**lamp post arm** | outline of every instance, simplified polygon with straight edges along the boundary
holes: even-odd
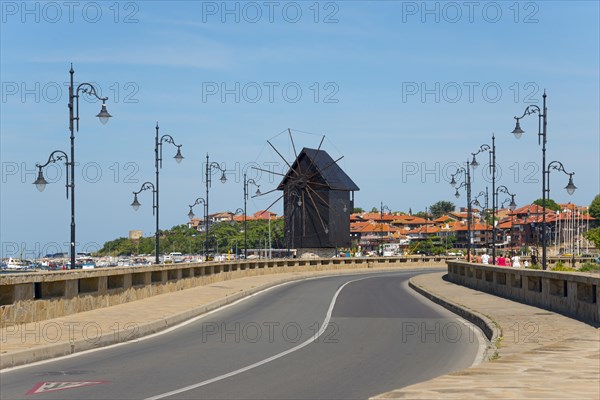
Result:
[[[75,100],[75,115],[73,118],[76,122],[76,130],[79,131],[79,92],[85,93],[96,98],[104,103],[108,100],[108,97],[100,97],[97,92],[96,88],[90,83],[85,82],[78,85],[75,91],[72,95]]]
[[[477,152],[473,153],[470,153],[474,156],[475,156],[483,152],[484,151],[488,151],[492,148],[488,145],[486,144],[482,144],[484,145],[481,145]]]
[[[50,155],[47,162],[42,165],[36,162],[36,166],[40,172],[45,167],[52,163],[56,163],[62,160],[65,160],[66,172],[66,185],[65,183],[66,191],[66,198],[69,199],[69,187],[73,187],[69,182],[69,169],[68,167],[70,164],[67,154],[61,150],[54,150]]]
[[[537,113],[539,116],[543,116],[542,111],[539,106],[538,106],[534,104],[526,107],[523,113],[520,117],[514,116],[514,119],[518,121],[526,116]]]
[[[66,153],[60,150],[56,150],[51,153],[49,157],[47,163],[43,164],[36,163],[36,167],[41,168],[43,168],[47,166],[51,163],[55,163],[62,160],[66,160],[66,165],[70,164]]]
[[[140,190],[136,192],[133,192],[134,196],[137,197],[137,195],[146,190],[152,190],[153,196],[152,195],[153,205],[152,204],[153,211],[153,215],[155,215],[155,211],[157,208],[156,196],[157,190],[156,192],[155,185],[151,182],[148,181],[144,183],[141,186]]]

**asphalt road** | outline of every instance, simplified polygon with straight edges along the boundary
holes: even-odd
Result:
[[[450,312],[426,300],[407,287],[407,280],[419,272],[408,272],[328,277],[285,284],[256,295],[237,304],[206,316],[168,333],[121,345],[0,373],[0,399],[162,399],[361,399],[471,366],[483,340],[474,327],[465,324]],[[66,382],[96,382],[90,385],[71,388]]]

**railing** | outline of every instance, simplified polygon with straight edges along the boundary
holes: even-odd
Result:
[[[586,322],[590,322],[596,325],[600,324],[600,276],[592,273],[577,273],[535,270],[520,268],[503,267],[455,261],[447,261],[449,281],[478,290],[564,314]]]
[[[87,270],[48,271],[0,275],[0,325],[33,322],[128,302],[164,293],[176,291],[239,277],[288,272],[317,271],[343,269],[392,268],[406,266],[442,266],[447,257],[409,256],[405,257],[351,258],[311,259],[279,259],[224,262],[186,263],[145,266],[100,268]]]

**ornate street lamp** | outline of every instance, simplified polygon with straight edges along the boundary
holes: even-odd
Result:
[[[261,194],[260,189],[260,185],[256,183],[255,179],[247,179],[247,176],[244,172],[243,181],[243,187],[244,207],[243,211],[244,219],[244,253],[245,261],[247,258],[247,200],[249,195],[248,190],[250,184],[254,185],[257,189],[254,196],[260,196]]]
[[[543,109],[534,104],[526,107],[522,116],[517,118],[515,115],[516,124],[514,129],[512,132],[517,139],[519,139],[525,131],[523,131],[520,125],[520,120],[526,116],[534,114],[538,114],[538,144],[542,146],[542,205],[543,209],[542,220],[542,268],[546,271],[546,206],[547,208],[546,199],[546,177],[547,173],[546,156],[547,132],[547,108],[546,101],[547,95],[544,90],[543,99]]]
[[[139,192],[134,192],[134,200],[131,205],[133,209],[137,211],[140,205],[136,195],[142,192],[142,191],[151,189],[153,193],[153,214],[156,218],[155,241],[155,263],[160,264],[159,239],[159,172],[162,167],[163,155],[162,157],[163,143],[170,143],[178,149],[174,158],[178,165],[183,159],[181,152],[181,145],[176,144],[172,136],[167,134],[163,135],[159,137],[159,126],[157,121],[155,128],[155,146],[154,150],[155,156],[155,183],[147,182],[144,183]]]
[[[70,161],[68,161],[64,152],[60,151],[56,151],[51,154],[60,153],[64,156],[68,166],[70,166],[70,183],[67,183],[67,191],[70,186],[71,192],[71,209],[70,242],[71,268],[75,268],[75,262],[76,254],[75,245],[76,241],[75,206],[75,184],[74,180],[75,174],[75,148],[74,144],[75,136],[75,131],[79,132],[79,101],[80,93],[82,93],[102,101],[101,111],[96,115],[104,126],[112,116],[108,112],[106,106],[107,97],[100,97],[95,87],[90,83],[84,82],[75,87],[74,82],[74,70],[72,64],[70,70],[69,101],[68,105],[69,111],[70,149]],[[36,181],[36,188],[41,191],[44,189],[46,182],[40,169],[38,172],[38,178]],[[58,161],[60,156],[52,162],[52,154],[45,166],[49,163]]]
[[[473,169],[477,168],[479,164],[476,159],[476,157],[480,152],[488,151],[489,155],[489,168],[492,175],[492,193],[496,192],[495,191],[496,177],[496,153],[495,140],[495,136],[493,133],[492,138],[492,145],[485,144],[481,145],[478,151],[472,154],[473,158],[470,164]],[[493,212],[492,219],[493,224],[495,220],[494,208],[495,210],[494,197],[492,195],[492,208]],[[495,246],[495,237],[492,237],[492,246]],[[488,207],[487,200],[487,194],[486,197],[486,208]],[[486,248],[487,246],[487,234],[486,236]]]
[[[69,184],[69,165],[71,164],[66,153],[60,150],[55,150],[50,155],[47,162],[44,164],[35,164],[38,169],[38,174],[37,178],[33,183],[36,187],[38,191],[42,192],[48,183],[43,174],[43,169],[50,164],[59,162],[64,160],[66,169],[66,197],[69,198],[69,188],[71,188],[71,194],[73,197],[73,179]],[[72,223],[71,238],[74,239],[74,203],[71,201],[71,219]],[[71,246],[71,268],[75,268],[75,261],[76,255],[74,246]],[[75,244],[73,240],[71,244]]]
[[[189,205],[189,211],[188,216],[191,221],[195,216],[193,212],[193,207],[197,206],[195,205],[203,204],[204,215],[204,219],[207,220],[208,217],[207,212],[206,206],[206,202],[204,198],[198,197],[193,204]],[[204,259],[207,260],[207,242],[206,238],[209,236],[205,235],[204,252]],[[205,230],[207,227],[207,225],[205,225]]]
[[[382,203],[381,201],[380,206],[380,224],[381,230],[380,228],[381,234],[381,243],[380,256],[383,256],[384,235],[383,234],[383,218],[384,210],[386,210],[390,213],[392,212],[390,208]]]
[[[158,188],[153,183],[149,182],[144,182],[141,187],[137,192],[133,192],[134,196],[133,202],[131,203],[131,207],[136,211],[140,208],[141,204],[138,199],[138,194],[144,191],[148,190],[152,190],[152,211],[153,215],[156,215],[155,240],[155,263],[158,264],[160,263],[159,258],[159,227],[158,212],[159,208],[158,203]]]
[[[493,202],[494,206],[493,213],[494,219],[497,210],[498,202],[498,197],[499,193],[504,193],[512,197],[509,206],[510,211],[514,211],[516,207],[516,204],[514,200],[515,194],[511,193],[506,186],[502,185],[497,188],[493,194]],[[494,240],[492,250],[492,265],[495,265],[496,245],[495,246],[496,232],[496,227],[495,220],[493,220],[493,238]],[[504,202],[501,206],[504,207]]]
[[[209,217],[209,189],[211,185],[212,173],[212,168],[215,168],[221,171],[222,173],[220,180],[222,184],[226,183],[227,179],[225,174],[226,170],[221,167],[218,163],[209,161],[209,156],[207,153],[206,158],[206,165],[205,182],[206,186],[205,207],[206,211],[205,224],[205,242],[208,243]],[[207,248],[207,244],[204,246]]]
[[[459,190],[462,186],[466,188],[467,196],[467,228],[468,232],[467,243],[467,261],[470,262],[471,242],[472,238],[471,237],[471,179],[469,166],[470,164],[467,159],[466,167],[459,167],[455,173],[451,175],[452,178],[450,184],[456,188],[455,197],[458,199],[460,196]],[[457,188],[456,186],[457,184],[455,177],[460,174],[464,174],[465,181],[461,183]]]

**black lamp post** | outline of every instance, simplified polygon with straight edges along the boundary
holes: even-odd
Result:
[[[483,208],[482,209],[482,218],[479,220],[483,219],[485,223],[485,219],[483,217],[485,213],[485,209],[489,208],[488,207],[488,197],[487,188],[486,186],[486,191],[481,191],[475,196],[473,202],[472,200],[472,205]],[[488,247],[488,243],[487,236],[488,238],[487,229],[487,224],[484,223],[485,233],[484,238],[485,236],[485,244],[486,252]],[[484,198],[484,205],[483,205],[479,202],[479,198],[483,196]]]
[[[520,126],[520,119],[531,114],[538,114],[538,144],[542,144],[542,205],[543,209],[542,220],[542,268],[546,271],[546,210],[547,206],[546,201],[546,177],[548,170],[546,163],[547,124],[547,111],[546,100],[547,96],[545,90],[543,96],[543,109],[536,105],[531,105],[527,106],[522,116],[513,118],[516,120],[516,126],[512,132],[518,140],[524,132]]]
[[[106,108],[106,104],[107,97],[100,97],[97,92],[96,88],[90,83],[84,82],[75,87],[74,82],[74,71],[71,63],[70,74],[69,99],[68,107],[69,109],[70,150],[70,162],[66,161],[70,167],[70,184],[67,185],[71,188],[71,213],[70,238],[71,268],[75,268],[75,263],[76,253],[75,246],[76,242],[75,205],[75,183],[74,179],[75,173],[75,157],[74,152],[75,131],[79,132],[79,101],[80,93],[83,93],[102,101],[101,111],[96,115],[102,124],[106,124],[111,117]],[[46,182],[42,175],[43,181],[38,181],[40,177],[39,175],[36,186],[39,190],[43,190],[43,186]],[[51,160],[52,155],[48,162],[56,162]],[[59,158],[54,159],[59,161]]]
[[[204,216],[204,220],[206,221],[208,217],[207,215],[206,202],[204,198],[199,197],[195,200],[194,204],[190,205],[189,206],[189,211],[188,216],[191,221],[195,216],[193,212],[193,207],[200,204],[203,204]],[[207,242],[206,237],[207,239],[208,235],[205,236],[204,250],[204,254],[203,254],[206,261],[207,255]],[[207,228],[207,226],[205,223],[205,228]]]
[[[260,196],[261,194],[260,189],[260,185],[256,183],[255,179],[247,179],[247,176],[244,172],[243,180],[244,178],[243,185],[244,207],[243,211],[244,219],[244,256],[246,260],[247,258],[247,200],[249,195],[248,190],[249,184],[255,185],[257,189],[254,196]]]
[[[383,246],[384,242],[383,233],[383,216],[384,210],[386,210],[390,213],[392,212],[390,208],[382,203],[381,201],[380,206],[380,217],[381,223],[380,221],[381,230],[380,228],[381,234],[381,244],[380,255],[383,256]]]
[[[208,244],[209,216],[209,189],[211,185],[212,173],[212,168],[215,168],[221,171],[222,173],[220,180],[222,184],[226,183],[227,179],[225,173],[225,169],[222,168],[218,163],[209,161],[209,156],[207,153],[206,158],[206,168],[205,177],[206,189],[205,206],[206,210],[205,227],[205,240]]]
[[[154,195],[153,198],[153,207],[156,211],[152,213],[156,218],[155,245],[155,263],[160,264],[159,241],[159,171],[162,167],[162,157],[163,143],[169,143],[177,147],[177,152],[173,159],[179,164],[184,158],[181,153],[181,145],[176,144],[172,136],[167,134],[163,135],[159,137],[159,126],[157,121],[155,129],[155,183],[145,182],[139,192],[134,192],[134,201],[131,205],[136,211],[139,207],[139,202],[137,202],[137,194],[144,190],[152,189]]]
[[[496,246],[495,244],[496,232],[495,215],[497,210],[498,202],[498,197],[499,193],[503,193],[507,194],[512,197],[508,208],[512,211],[516,208],[516,204],[514,200],[515,194],[511,193],[506,186],[502,185],[495,189],[497,190],[492,194],[493,198],[493,202],[495,206],[493,209],[493,239],[494,237],[492,252],[492,265],[495,265]]]
[[[234,225],[235,225],[235,221],[232,219],[237,215],[243,215],[245,220],[245,213],[244,209],[240,208],[237,208],[233,213],[231,224]],[[235,240],[236,244],[236,251],[235,253],[236,257],[236,261],[238,257],[237,241],[237,237]],[[246,233],[246,229],[244,226],[244,236]],[[244,238],[246,239],[246,235]]]
[[[70,184],[69,181],[69,167],[70,163],[67,154],[60,150],[55,150],[50,155],[47,162],[44,164],[35,164],[38,169],[38,174],[37,178],[33,183],[40,192],[44,191],[45,187],[48,183],[43,176],[43,168],[47,166],[51,163],[56,163],[63,160],[65,161],[66,171],[66,197],[69,198],[69,187],[72,193],[73,191],[72,179]],[[75,261],[76,255],[74,246],[71,246],[71,268],[75,268]],[[74,219],[74,203],[71,203],[71,214],[72,222]],[[72,223],[72,228],[71,235],[74,240],[74,226]]]
[[[492,193],[496,192],[495,191],[496,177],[496,153],[495,140],[495,136],[493,133],[492,138],[492,145],[485,144],[481,145],[479,149],[476,153],[472,153],[473,158],[470,164],[473,169],[476,169],[479,164],[476,159],[476,156],[480,153],[484,151],[488,151],[489,155],[489,168],[492,174]],[[494,211],[495,205],[494,201],[494,196],[492,196],[492,208]],[[487,194],[487,186],[486,189],[486,208],[488,207]],[[492,237],[492,246],[495,246],[495,237]],[[492,224],[495,224],[494,215],[492,219]],[[487,246],[487,234],[486,236],[486,248]]]
[[[152,197],[153,201],[152,210],[153,208],[153,213],[156,217],[155,238],[155,263],[159,265],[159,236],[158,203],[158,193],[157,186],[150,182],[146,182],[141,185],[140,191],[134,192],[134,199],[131,205],[135,212],[137,211],[141,205],[138,200],[138,196],[137,195],[146,190],[151,190],[153,195]]]
[[[551,197],[550,196],[550,173],[553,169],[557,171],[563,172],[564,174],[569,175],[569,180],[567,185],[565,188],[569,195],[574,195],[573,194],[577,188],[573,182],[573,175],[576,173],[570,173],[565,170],[564,166],[561,162],[557,161],[553,161],[548,164],[546,169],[547,179],[546,177],[547,186],[545,190],[547,194],[547,198]],[[546,251],[545,245],[547,244],[545,239],[546,235],[545,227],[544,225],[542,232],[542,245],[543,255]],[[572,260],[573,267],[574,265],[574,257]],[[574,256],[574,250],[573,253],[573,258]]]
[[[468,167],[470,162],[467,160],[466,167],[462,167],[458,168],[456,172],[452,174],[452,178],[450,184],[456,188],[455,196],[457,198],[461,197],[458,189],[464,186],[466,188],[467,196],[467,228],[468,232],[467,243],[467,261],[470,262],[471,240],[471,180],[470,171]],[[461,173],[465,175],[465,181],[461,183],[457,188],[457,183],[454,177]]]

